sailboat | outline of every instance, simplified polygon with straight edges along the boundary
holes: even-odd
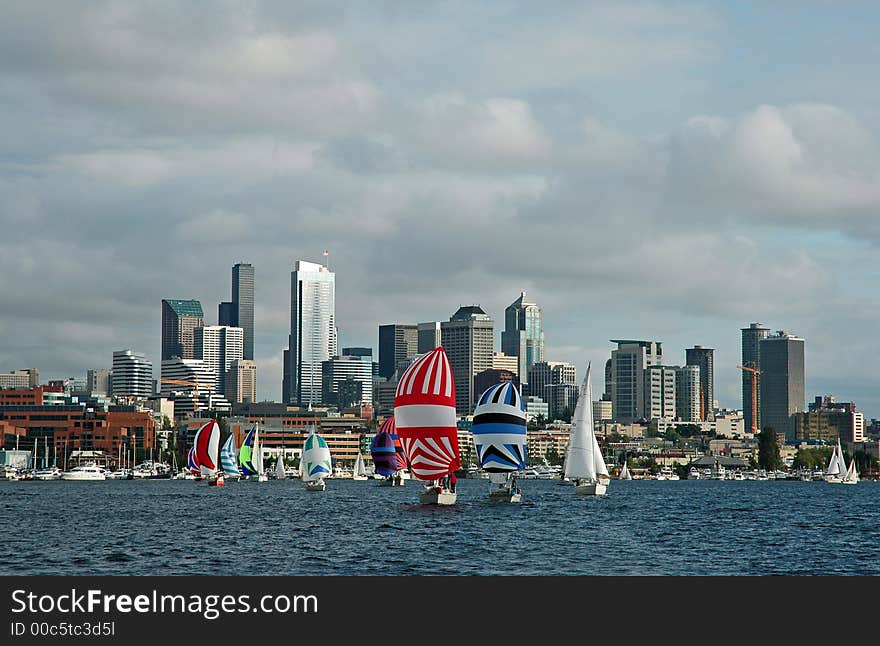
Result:
[[[624,458],[624,462],[619,475],[619,480],[632,480],[632,477],[629,471],[626,458]]]
[[[202,478],[207,480],[209,485],[216,486],[223,486],[224,480],[222,471],[217,468],[218,462],[220,427],[215,420],[211,420],[198,429],[194,437],[193,460],[198,467]]]
[[[239,451],[239,461],[243,478],[263,482],[267,481],[268,477],[264,470],[263,463],[262,449],[259,440],[259,426],[255,423],[243,441]]]
[[[368,479],[364,462],[362,455],[359,452],[356,458],[353,468],[352,476],[353,480],[357,480],[362,481]]]
[[[847,471],[847,466],[843,454],[839,437],[837,445],[834,449],[825,472],[825,481],[829,483],[842,483]]]
[[[403,486],[403,480],[399,475],[400,463],[395,445],[396,431],[394,427],[394,419],[393,415],[386,418],[372,440],[370,449],[376,475],[383,476],[380,486]]]
[[[305,441],[301,459],[301,478],[306,484],[306,491],[324,491],[326,487],[325,478],[331,475],[332,471],[331,454],[326,442],[313,428]]]
[[[841,482],[844,484],[857,484],[860,480],[856,465],[855,456],[853,456],[843,478]]]
[[[281,455],[279,455],[276,462],[275,469],[275,479],[281,480],[286,479],[287,476],[284,468],[283,459]]]
[[[525,405],[519,392],[511,381],[492,386],[483,392],[474,411],[472,430],[474,444],[481,469],[488,473],[491,482],[489,496],[492,501],[521,502],[521,491],[516,482],[516,472],[525,469],[527,426]]]
[[[591,365],[589,364],[580,390],[572,422],[564,476],[574,481],[576,495],[605,495],[610,478],[607,468],[596,438],[593,423],[592,402]]]
[[[457,433],[456,398],[452,370],[442,345],[425,354],[413,363],[404,373],[398,384],[394,402],[395,427],[402,443],[405,455],[413,476],[424,483],[424,489],[419,495],[420,504],[452,505],[456,503],[457,496],[452,478],[461,465]]]
[[[220,461],[223,472],[227,478],[232,478],[237,479],[241,478],[242,474],[238,467],[236,460],[234,441],[234,434],[230,434],[223,446],[220,452]]]

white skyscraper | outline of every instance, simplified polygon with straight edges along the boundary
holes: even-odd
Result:
[[[111,394],[116,397],[126,397],[145,398],[153,394],[153,387],[152,364],[143,353],[134,352],[131,350],[113,351],[112,368],[110,383]]]
[[[288,349],[284,351],[284,371],[282,389],[282,399],[288,403],[302,405],[322,402],[322,363],[337,355],[337,338],[335,320],[335,274],[323,265],[304,261],[297,261],[291,274],[291,323]]]
[[[194,350],[195,358],[201,360],[215,371],[214,393],[225,394],[225,377],[234,360],[243,359],[244,333],[242,327],[218,326],[195,327],[194,334]]]

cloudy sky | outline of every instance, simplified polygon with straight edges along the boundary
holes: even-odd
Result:
[[[547,359],[602,366],[616,337],[662,340],[668,364],[684,363],[684,348],[696,344],[716,348],[716,395],[721,405],[740,407],[740,328],[756,321],[806,338],[807,398],[826,393],[855,402],[870,417],[880,417],[877,261],[880,232],[880,86],[876,80],[878,6],[867,2],[348,2],[9,2],[0,8],[0,371],[38,366],[44,379],[84,375],[88,368],[109,367],[113,349],[143,350],[159,365],[161,298],[199,298],[209,324],[217,323],[217,303],[230,297],[231,265],[251,261],[256,271],[256,347],[261,398],[280,398],[282,350],[287,344],[290,270],[295,259],[321,261],[324,248],[336,273],[340,346],[377,346],[378,324],[446,319],[462,304],[478,303],[496,319],[499,341],[504,308],[524,290],[544,308]]]

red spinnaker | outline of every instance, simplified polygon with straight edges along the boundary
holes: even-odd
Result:
[[[394,403],[394,421],[410,470],[418,480],[437,480],[461,467],[458,443],[455,388],[452,371],[447,355],[441,346],[423,356],[410,366],[401,378],[397,390]]]

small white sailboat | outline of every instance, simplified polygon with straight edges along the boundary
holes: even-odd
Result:
[[[366,469],[363,457],[360,453],[358,453],[353,468],[352,475],[352,479],[361,481],[368,480],[368,477],[366,473]]]
[[[610,477],[596,437],[593,424],[592,403],[591,364],[589,364],[582,384],[572,421],[564,476],[574,482],[576,495],[605,495]]]
[[[632,480],[632,477],[629,471],[626,459],[624,459],[623,465],[620,472],[619,477],[620,480]]]
[[[857,484],[860,479],[858,471],[856,466],[855,457],[853,456],[848,467],[844,476],[841,482],[843,484]]]
[[[287,476],[285,470],[282,457],[279,454],[275,467],[275,479],[281,480],[286,479]]]
[[[848,468],[845,462],[839,438],[837,444],[833,451],[825,472],[825,481],[829,483],[842,483],[847,473]]]
[[[331,475],[332,471],[331,453],[325,440],[318,434],[313,427],[304,444],[300,465],[301,471],[301,477],[306,486],[306,491],[324,491],[326,487],[325,479]]]

